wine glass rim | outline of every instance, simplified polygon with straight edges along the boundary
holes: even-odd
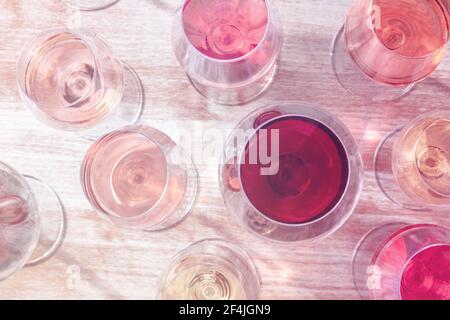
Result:
[[[168,138],[175,144],[171,138],[163,132],[152,127],[141,125],[132,125],[130,126],[126,126],[108,133],[99,138],[91,145],[86,153],[82,163],[80,172],[83,189],[85,194],[89,201],[95,208],[108,217],[122,221],[136,221],[151,214],[156,207],[162,202],[165,195],[167,194],[170,180],[170,169],[166,153],[158,142],[142,129],[149,129],[154,130]],[[159,196],[158,200],[149,208],[142,212],[136,215],[125,217],[115,214],[110,209],[106,210],[90,197],[86,189],[86,172],[89,172],[88,180],[90,180],[90,173],[92,169],[91,166],[94,158],[97,151],[94,152],[94,156],[89,156],[91,152],[103,142],[114,137],[121,133],[135,133],[143,136],[156,146],[166,159],[165,168],[166,174],[164,188]],[[163,224],[170,216],[158,221],[155,225]]]
[[[270,0],[262,0],[264,1],[267,14],[267,21],[264,34],[255,48],[251,50],[244,55],[231,59],[220,59],[209,56],[202,52],[195,46],[187,35],[185,28],[183,11],[190,0],[182,0],[182,4],[180,8],[180,13],[179,17],[181,25],[183,36],[186,42],[192,48],[199,54],[207,60],[212,61],[217,63],[226,64],[242,61],[247,59],[256,52],[257,52],[266,40],[268,36],[271,23],[273,19],[273,14],[272,10],[275,10],[275,7],[271,4]]]
[[[21,72],[21,64],[25,62],[25,63],[29,64],[30,60],[23,61],[27,54],[31,57],[33,57],[43,41],[39,41],[38,45],[35,44],[43,37],[50,39],[55,35],[66,33],[76,36],[85,45],[89,52],[90,57],[94,62],[93,71],[93,79],[98,78],[98,67],[99,63],[98,58],[93,47],[86,38],[85,34],[90,34],[103,42],[105,46],[108,46],[106,42],[101,39],[97,34],[87,30],[79,29],[72,29],[63,27],[59,28],[52,28],[41,32],[28,41],[23,48],[16,63],[16,78],[20,91],[29,99],[36,104],[36,102],[27,92],[25,82],[26,84],[26,79],[22,79]],[[65,108],[69,108],[77,104],[81,100],[85,98],[89,91],[90,90],[86,90],[86,93],[75,101],[63,107]],[[61,120],[51,115],[46,115],[54,120],[59,121]],[[32,48],[32,53],[28,54],[29,48]],[[94,81],[91,81],[90,88],[94,85]]]
[[[393,52],[393,54],[410,60],[423,59],[434,55],[446,48],[448,40],[449,40],[449,30],[448,28],[444,28],[446,42],[445,40],[442,45],[434,50],[424,55],[418,56],[412,56],[414,57],[404,55],[397,52]],[[447,27],[449,25],[449,21],[447,20],[447,16],[442,6],[439,1],[435,0],[434,0],[439,7],[444,17],[444,19],[447,23]],[[372,27],[371,26],[370,30],[374,38],[384,46],[385,45],[381,43],[381,41],[377,35],[373,26],[371,23]],[[372,6],[373,8],[375,0],[370,0],[369,6],[367,8],[367,13],[369,17],[371,16]]]
[[[245,147],[256,132],[269,122],[286,117],[302,117],[311,119],[321,124],[330,130],[339,141],[343,148],[346,156],[348,169],[348,175],[345,189],[336,204],[325,213],[318,218],[301,223],[288,223],[275,220],[257,209],[247,196],[243,187],[242,188],[245,200],[256,212],[275,225],[289,227],[295,227],[313,225],[325,219],[335,211],[344,200],[348,194],[349,188],[352,180],[356,178],[359,180],[356,194],[351,209],[339,219],[338,223],[328,230],[311,238],[293,241],[284,241],[273,239],[269,240],[281,243],[313,241],[331,234],[342,226],[352,214],[358,202],[361,192],[363,182],[359,174],[353,178],[354,170],[351,165],[352,162],[348,152],[348,146],[342,140],[341,136],[337,134],[335,130],[321,120],[309,115],[302,115],[303,111],[296,114],[289,113],[269,119],[260,125],[256,129],[252,129],[252,133],[250,137],[246,138]],[[242,120],[237,126],[237,128],[250,117],[256,113],[261,114],[264,110],[273,108],[279,106],[288,106],[305,108],[310,110],[332,118],[342,129],[349,133],[352,146],[359,150],[357,143],[347,127],[335,116],[322,108],[313,107],[306,103],[300,102],[286,102],[284,103],[270,105],[256,109]],[[241,169],[242,157],[246,149],[244,149],[239,158],[238,170],[240,183],[242,186]],[[357,162],[363,163],[359,154]]]
[[[259,273],[255,263],[253,259],[247,251],[230,241],[226,240],[222,238],[207,238],[195,242],[177,252],[169,261],[168,265],[164,272],[160,275],[159,280],[159,286],[157,296],[157,298],[161,299],[161,294],[164,288],[167,281],[170,277],[175,271],[176,264],[182,259],[184,255],[191,255],[191,250],[202,246],[203,245],[210,245],[218,247],[220,246],[225,247],[229,250],[235,255],[240,256],[249,268],[250,274],[254,281],[255,279],[256,291],[256,295],[258,295],[261,287],[261,282]],[[252,299],[257,297],[251,297],[247,299]]]

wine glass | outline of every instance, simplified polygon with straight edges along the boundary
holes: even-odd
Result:
[[[167,270],[164,274],[160,282],[160,287],[158,298],[165,300],[257,300],[260,287],[260,281],[254,263],[248,254],[237,246],[226,241],[217,239],[208,239],[196,243],[190,246],[179,253],[173,258]]]
[[[60,199],[54,190],[38,179],[31,176],[23,176],[9,166],[0,162],[0,281],[8,278],[25,266],[34,266],[47,260],[55,253],[62,244],[65,233],[66,223],[65,211]]]
[[[432,112],[421,115],[404,127],[396,129],[381,142],[376,152],[374,163],[375,173],[378,184],[386,196],[395,203],[412,210],[447,210],[450,206],[450,112]]]
[[[48,125],[58,129],[82,132],[86,136],[97,137],[104,133],[125,125],[136,123],[140,118],[143,107],[143,90],[138,76],[131,68],[118,60],[106,43],[95,34],[87,31],[76,31],[65,29],[53,29],[44,32],[39,35],[28,44],[22,52],[17,64],[17,80],[22,99],[36,117]]]
[[[165,134],[153,128],[141,126],[129,126],[110,133],[97,140],[88,150],[81,167],[81,181],[84,193],[95,209],[114,224],[120,227],[152,231],[169,228],[182,220],[190,211],[194,203],[197,191],[197,173],[190,157]]]
[[[369,232],[359,243],[354,253],[352,266],[354,283],[362,299],[387,300],[450,300],[450,295],[449,287],[450,283],[450,229],[441,226],[424,224],[416,225],[409,225],[401,223],[394,223],[378,227]]]
[[[333,40],[332,49],[332,63],[335,74],[340,84],[352,94],[372,100],[394,100],[408,93],[414,85],[429,76],[437,67],[445,54],[448,38],[448,23],[445,10],[440,0],[356,0],[347,15],[345,24],[339,31]]]
[[[107,8],[117,3],[120,0],[62,0],[65,2],[69,5],[82,11],[93,11]]]
[[[173,24],[173,44],[176,57],[183,68],[195,89],[201,94],[216,103],[230,105],[243,104],[253,99],[266,90],[273,80],[276,69],[276,63],[280,53],[283,40],[282,24],[278,12],[269,0],[224,0],[220,1],[198,0],[186,0],[178,11]]]
[[[276,105],[257,109],[242,120],[227,139],[219,172],[220,185],[223,197],[230,213],[237,218],[239,222],[254,233],[267,239],[285,242],[313,240],[323,237],[337,230],[349,217],[355,208],[362,188],[363,178],[363,168],[360,153],[356,142],[345,125],[332,115],[318,108],[299,103],[290,103]]]

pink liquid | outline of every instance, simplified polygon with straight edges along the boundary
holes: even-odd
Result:
[[[401,295],[403,300],[450,300],[450,245],[433,246],[423,250],[414,256],[407,265],[403,273],[401,281]]]
[[[329,129],[323,125],[311,119],[293,116],[288,116],[273,120],[261,128],[268,130],[268,150],[271,150],[271,130],[279,129],[279,171],[274,175],[262,175],[261,170],[264,166],[259,160],[257,164],[250,164],[250,154],[252,149],[257,147],[259,140],[258,136],[252,137],[246,147],[244,157],[246,163],[240,164],[240,175],[243,189],[251,203],[262,213],[273,220],[284,223],[297,224],[315,220],[326,214],[339,202],[346,188],[349,174],[348,161],[344,147],[336,135]]]
[[[144,128],[128,129],[114,132],[97,141],[89,150],[85,157],[82,168],[82,184],[86,195],[93,205],[100,211],[114,218],[124,219],[140,217],[140,219],[133,222],[139,225],[150,224],[162,221],[175,210],[183,198],[186,186],[186,173],[175,170],[169,171],[165,154],[159,145],[154,142]]]
[[[89,159],[89,167],[84,182],[86,190],[98,206],[103,210],[113,215],[124,217],[131,217],[139,215],[152,208],[161,197],[164,191],[167,177],[165,156],[155,144],[143,135],[131,132],[120,132],[108,139],[102,139],[87,155],[85,159]]]
[[[24,89],[26,94],[44,118],[60,127],[92,127],[106,117],[112,109],[116,107],[122,98],[123,84],[123,72],[122,67],[112,54],[104,43],[94,37],[89,38],[92,43],[87,42],[76,35],[68,32],[62,32],[53,36],[42,43],[36,43],[37,48],[33,53],[29,61],[23,62],[27,64]]]
[[[352,7],[347,19],[345,35],[349,51],[353,59],[362,71],[375,80],[383,83],[397,85],[404,85],[421,80],[435,70],[445,53],[445,46],[448,39],[447,22],[444,10],[437,0],[373,0],[361,0]],[[369,18],[366,12],[372,12]]]
[[[222,0],[218,1],[202,0],[187,0],[183,9],[183,23],[186,34],[191,43],[201,52],[210,57],[217,59],[228,60],[241,57],[252,51],[262,40],[266,31],[268,22],[268,12],[266,4],[264,0]]]

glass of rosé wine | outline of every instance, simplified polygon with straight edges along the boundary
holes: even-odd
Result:
[[[46,124],[57,129],[81,132],[85,136],[93,138],[117,128],[130,124],[135,124],[140,118],[143,107],[143,89],[138,76],[132,69],[116,58],[107,44],[97,35],[88,31],[61,29],[53,29],[45,31],[32,40],[23,50],[17,63],[17,82],[22,99],[35,116]]]
[[[33,266],[41,263],[52,257],[62,244],[65,235],[66,225],[66,216],[64,207],[59,197],[53,189],[38,179],[27,175],[22,175],[8,165],[0,162],[0,280],[4,280],[26,266]]]

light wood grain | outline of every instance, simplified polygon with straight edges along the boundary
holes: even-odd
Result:
[[[276,81],[264,96],[248,105],[237,107],[210,106],[190,85],[172,53],[170,32],[174,9],[181,2],[177,0],[122,0],[116,5],[104,11],[78,13],[56,0],[0,0],[0,160],[13,166],[20,171],[42,178],[56,189],[65,203],[69,220],[68,231],[63,247],[52,259],[36,267],[23,269],[7,280],[0,282],[0,298],[77,299],[152,299],[156,295],[158,279],[172,256],[194,241],[212,237],[221,237],[239,244],[253,256],[262,280],[261,299],[359,299],[353,287],[350,268],[352,252],[359,239],[370,229],[380,224],[393,221],[427,222],[450,226],[449,213],[432,213],[412,212],[395,206],[380,192],[373,175],[372,161],[375,148],[385,134],[424,111],[448,108],[450,93],[449,64],[446,60],[439,70],[401,101],[389,103],[368,103],[348,95],[338,84],[331,69],[329,54],[331,40],[342,22],[351,0],[274,0],[284,19],[285,41]],[[79,181],[79,165],[89,143],[76,135],[47,128],[35,120],[20,100],[15,81],[15,62],[22,47],[34,35],[48,28],[75,25],[79,17],[82,27],[95,31],[109,42],[115,52],[138,71],[145,87],[146,107],[142,122],[166,130],[177,141],[195,125],[229,130],[244,116],[256,107],[282,101],[301,101],[320,106],[332,112],[347,124],[359,142],[365,163],[365,185],[361,200],[353,216],[339,231],[318,243],[284,247],[265,242],[243,231],[226,212],[218,186],[216,160],[198,164],[200,189],[197,204],[188,218],[175,228],[159,233],[131,232],[117,229],[99,217],[84,198]],[[77,268],[81,270],[81,284],[72,287],[71,272]]]

